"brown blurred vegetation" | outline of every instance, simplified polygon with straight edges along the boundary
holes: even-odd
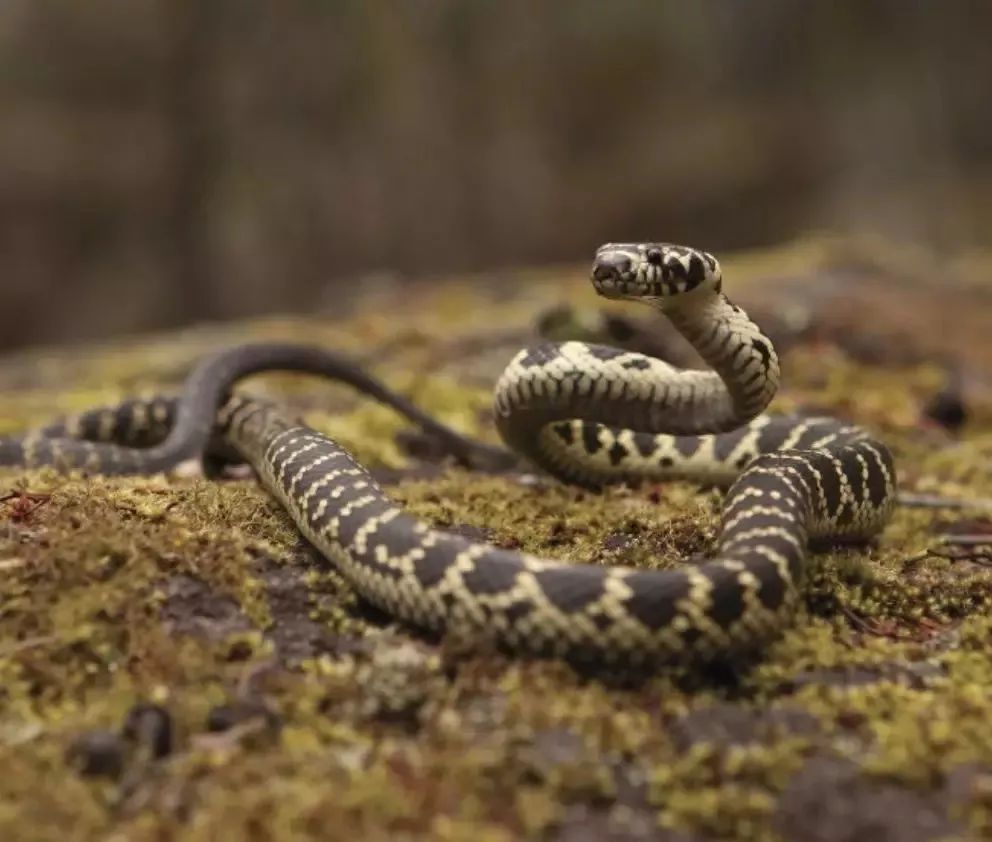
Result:
[[[72,339],[326,303],[373,274],[408,276],[549,261],[585,261],[599,241],[650,237],[695,243],[717,251],[782,239],[812,228],[878,232],[944,251],[988,245],[992,234],[991,3],[975,2],[765,0],[672,2],[484,0],[318,0],[278,3],[242,0],[4,0],[0,10],[0,346]]]

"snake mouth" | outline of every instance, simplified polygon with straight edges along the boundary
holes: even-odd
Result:
[[[594,288],[599,295],[606,298],[623,298],[629,295],[628,286],[626,282],[618,278],[609,277],[611,278],[594,278],[593,281]]]

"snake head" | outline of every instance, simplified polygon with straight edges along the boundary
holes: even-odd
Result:
[[[703,251],[683,246],[660,243],[608,243],[597,250],[592,269],[592,283],[599,294],[607,298],[641,299],[658,304],[675,301],[678,297],[699,291],[719,292],[721,288],[721,272],[719,264],[713,256]]]

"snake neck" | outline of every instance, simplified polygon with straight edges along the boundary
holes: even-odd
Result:
[[[692,433],[718,433],[734,429],[756,417],[767,407],[777,390],[780,379],[780,368],[777,354],[771,341],[740,307],[733,304],[722,292],[682,306],[669,306],[662,311],[675,327],[713,370],[702,374],[705,379],[698,411],[699,429],[685,431]],[[683,377],[699,376],[697,372],[682,372]]]

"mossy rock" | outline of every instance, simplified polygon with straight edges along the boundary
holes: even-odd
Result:
[[[0,472],[0,496],[23,491],[0,505],[0,840],[293,839],[585,840],[864,839],[918,840],[992,838],[992,578],[987,559],[957,560],[927,553],[947,530],[988,530],[992,495],[992,405],[979,377],[969,381],[967,424],[955,434],[923,421],[923,409],[947,378],[932,340],[864,362],[864,347],[897,322],[866,311],[860,326],[796,331],[784,353],[785,387],[776,408],[818,408],[867,425],[893,446],[905,490],[973,502],[964,510],[902,507],[875,544],[817,555],[803,617],[754,664],[732,671],[662,673],[633,682],[579,675],[561,663],[512,659],[424,638],[361,605],[335,571],[305,546],[284,514],[250,478],[211,481],[195,476],[69,480],[49,472]],[[393,312],[397,290],[366,289],[345,318],[284,318],[124,340],[99,348],[31,350],[0,361],[5,410],[0,434],[125,395],[174,388],[191,361],[209,350],[253,338],[301,338],[350,351],[414,400],[468,434],[495,442],[488,406],[489,384],[517,347],[533,337],[536,315],[568,301],[580,315],[600,308],[579,268],[448,279],[403,290],[403,313]],[[286,375],[255,378],[243,387],[283,401],[342,442],[387,481],[394,497],[423,518],[497,543],[580,562],[665,567],[709,548],[721,495],[683,483],[591,494],[535,477],[486,476],[412,458],[403,421],[338,386]],[[818,241],[724,261],[729,291],[759,316],[776,279],[786,278],[794,306],[824,293],[856,300],[880,276],[903,277],[901,264],[853,262],[837,243]],[[152,704],[171,717],[170,750],[161,757],[123,724],[136,706]],[[950,335],[946,352],[977,372],[991,350],[987,341],[964,358]],[[956,301],[986,294],[962,285]]]

